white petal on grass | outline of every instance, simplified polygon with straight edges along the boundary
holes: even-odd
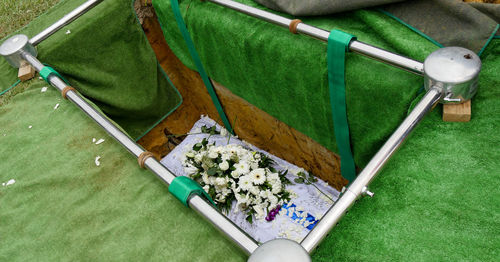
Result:
[[[13,184],[17,181],[15,179],[11,179],[5,183],[2,183],[2,186],[8,186]]]
[[[68,30],[67,29],[66,34],[70,34],[71,32],[72,31]]]
[[[43,79],[40,75],[40,77],[37,78],[41,80]]]
[[[96,138],[93,138],[92,141],[94,144],[96,142]]]
[[[100,166],[100,158],[102,157],[98,156],[95,158],[95,164],[96,166]]]
[[[102,139],[100,139],[96,142],[94,143],[97,145],[98,145],[104,142],[105,140],[101,138]]]
[[[60,105],[59,103],[54,106],[54,110],[58,109]]]
[[[47,91],[48,87],[42,87],[41,91],[42,93]]]
[[[29,129],[33,128],[32,127],[32,125],[28,126]]]

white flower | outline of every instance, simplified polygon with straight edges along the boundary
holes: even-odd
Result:
[[[257,162],[250,162],[250,167],[253,171],[253,169],[258,169],[259,167]]]
[[[212,150],[210,152],[209,150],[208,156],[209,158],[214,159],[218,157],[218,153]]]
[[[188,166],[184,168],[185,173],[189,175],[194,174],[198,172],[198,169],[195,167],[191,165],[188,165]]]
[[[210,181],[210,180],[209,176],[205,173],[203,173],[202,176],[202,181],[206,184],[211,184]]]
[[[256,196],[259,196],[260,192],[259,188],[255,186],[251,186],[249,190],[250,193]]]
[[[270,208],[272,209],[275,208],[278,203],[278,198],[274,195],[270,195],[268,199],[269,199],[270,204]]]
[[[206,193],[210,192],[209,191],[209,187],[210,189],[209,185],[205,185],[203,188]]]
[[[232,189],[235,195],[240,195],[238,194],[241,190],[241,188],[237,187],[236,188],[236,183],[233,181],[231,185],[231,189]]]
[[[250,173],[251,176],[254,184],[259,185],[263,184],[266,180],[266,171],[262,168],[259,168],[252,170]]]
[[[236,164],[235,165],[236,170],[235,171],[241,175],[243,175],[247,174],[250,170],[249,165],[244,161],[239,160],[241,161]]]
[[[278,173],[268,173],[267,177],[267,181],[271,182],[272,183],[277,180],[279,181],[280,180],[279,175]]]
[[[215,180],[215,185],[219,186],[220,187],[226,186],[227,184],[227,180],[225,178],[221,177],[217,177]]]
[[[195,154],[191,151],[189,152],[188,152],[184,155],[189,158],[194,158]]]
[[[259,195],[261,196],[259,197],[266,198],[267,198],[272,195],[271,191],[269,190],[262,190]]]
[[[255,153],[254,156],[255,159],[260,159],[261,157],[260,153]]]
[[[278,181],[278,182],[272,184],[272,192],[273,194],[277,194],[281,192],[282,191],[282,187],[281,182]]]
[[[226,171],[229,167],[229,163],[227,161],[223,161],[223,162],[219,164],[219,168],[223,171]]]
[[[222,152],[221,154],[221,158],[223,161],[227,161],[231,159],[232,156],[233,155],[227,152]]]
[[[216,197],[216,201],[219,202],[224,202],[226,198],[226,196],[222,194],[217,194]]]
[[[199,153],[195,155],[194,158],[195,162],[200,163],[202,161],[203,155],[200,153]]]
[[[243,190],[249,191],[252,186],[251,177],[248,175],[244,176],[241,176],[238,183],[239,187]]]
[[[256,213],[255,218],[256,216],[256,219],[260,220],[264,218],[265,216],[265,214],[264,209],[262,205],[256,205],[252,208],[254,209]]]
[[[228,130],[224,128],[221,127],[220,132],[220,136],[224,136],[223,137],[228,135]]]
[[[243,196],[239,194],[235,194],[236,200],[237,198],[237,203],[238,207],[240,210],[244,210],[248,205],[249,199],[248,195],[243,195]]]
[[[237,178],[240,177],[241,174],[235,170],[236,171],[232,171],[231,173],[231,175],[233,178]]]

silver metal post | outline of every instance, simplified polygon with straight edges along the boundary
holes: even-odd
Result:
[[[199,196],[195,195],[188,200],[189,206],[204,217],[213,225],[233,241],[249,255],[258,247],[258,243],[244,232],[225,216]],[[98,124],[103,128],[116,140],[126,148],[129,152],[137,157],[145,151],[127,135],[120,130],[101,113],[95,109],[83,99],[83,97],[77,92],[71,90],[66,93],[67,98],[76,105]],[[150,157],[145,162],[145,166],[155,174],[169,186],[176,176],[154,158]],[[39,72],[44,66],[39,60],[27,52],[21,51],[21,56]],[[56,75],[51,75],[47,78],[51,84],[60,91],[61,91],[68,85]]]
[[[442,96],[442,89],[437,87],[432,87],[425,95],[413,110],[406,118],[371,160],[363,170],[342,195],[300,244],[310,253],[316,248],[323,239],[338,222],[348,210],[362,194],[366,194],[368,186],[389,159],[401,145],[411,132],[423,118],[440,100]]]
[[[356,40],[350,43],[349,49],[354,52],[361,54],[374,59],[397,67],[416,74],[421,75],[423,74],[423,65],[421,62],[393,53]],[[292,20],[266,11],[229,0],[206,0],[208,1],[240,12],[266,21],[280,26],[288,28]],[[327,42],[330,32],[325,30],[302,23],[297,24],[297,32],[323,41]]]
[[[84,3],[78,7],[50,26],[30,39],[29,42],[34,46],[38,45],[41,42],[56,32],[63,27],[69,24],[76,19],[103,1],[104,0],[89,0]]]

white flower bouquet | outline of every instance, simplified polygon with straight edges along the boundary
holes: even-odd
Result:
[[[228,213],[234,201],[237,205],[238,210],[247,214],[246,220],[252,223],[253,218],[271,221],[284,203],[290,200],[290,193],[286,189],[286,185],[291,183],[286,177],[287,171],[278,172],[273,166],[274,161],[264,154],[244,148],[240,145],[230,144],[223,146],[217,146],[213,143],[209,143],[208,139],[204,138],[201,142],[197,143],[184,155],[183,164],[188,176],[198,182],[212,198],[220,209]],[[204,126],[202,130],[207,133],[218,134],[214,127],[208,128]]]

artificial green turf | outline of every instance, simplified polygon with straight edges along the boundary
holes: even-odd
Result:
[[[172,196],[165,185],[150,172],[140,168],[135,158],[104,132],[101,128],[70,102],[62,99],[59,93],[53,88],[41,94],[41,87],[47,85],[40,80],[32,80],[27,91],[12,98],[8,104],[0,107],[0,183],[15,178],[16,184],[0,187],[0,261],[220,261],[220,257],[225,257],[224,261],[244,261],[244,256],[241,251],[224,238],[211,226]],[[101,156],[101,166],[96,166],[94,162],[96,156]],[[91,142],[93,138],[106,140],[98,145]],[[59,108],[53,109],[58,102]]]
[[[500,80],[498,76],[500,64],[500,41],[496,40],[490,44],[482,58],[483,66],[480,78],[480,88],[472,103],[472,120],[467,123],[448,123],[441,120],[441,106],[426,117],[373,183],[371,189],[376,193],[373,199],[363,199],[356,204],[320,247],[313,257],[317,261],[383,261],[389,260],[400,261],[497,261],[500,254],[500,192],[498,188],[500,184],[500,120]]]
[[[170,83],[157,63],[156,57],[147,40],[136,18],[131,5],[131,0],[109,0],[103,2],[89,12],[62,29],[41,43],[38,47],[38,57],[41,61],[50,65],[63,75],[73,86],[85,96],[93,101],[110,117],[124,127],[131,136],[135,138],[139,137],[161,118],[172,111],[180,104],[182,99],[176,89]],[[57,6],[38,18],[21,32],[31,37],[44,29],[84,2],[83,0],[66,0],[60,2]],[[0,59],[0,92],[8,88],[16,81],[17,71],[8,64],[4,59]],[[69,29],[70,33],[66,34]]]

